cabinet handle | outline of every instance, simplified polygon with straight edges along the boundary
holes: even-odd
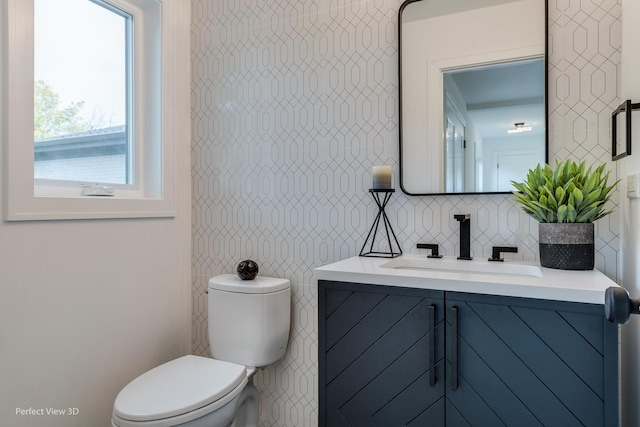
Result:
[[[458,385],[458,318],[458,307],[454,305],[451,309],[451,363],[452,367],[451,372],[451,387],[452,391],[457,391]]]
[[[429,373],[430,371],[429,378],[430,386],[432,387],[436,385],[435,364],[435,315],[436,307],[433,303],[429,307]]]

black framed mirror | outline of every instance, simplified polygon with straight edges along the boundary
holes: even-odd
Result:
[[[510,193],[512,189],[510,181],[523,179],[529,169],[548,161],[547,42],[547,0],[406,0],[399,10],[400,166],[400,186],[406,194],[414,195]]]

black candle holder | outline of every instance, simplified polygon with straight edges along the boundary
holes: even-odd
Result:
[[[369,191],[374,199],[379,209],[378,213],[371,227],[364,244],[360,252],[360,256],[367,257],[372,257],[393,258],[402,255],[402,251],[388,218],[385,212],[385,208],[392,195],[395,191],[394,189],[370,189]],[[375,242],[381,220],[384,224],[387,241],[390,252],[378,252],[373,250],[373,246]],[[392,243],[391,237],[392,235],[398,250],[396,252]],[[371,237],[371,242],[369,246],[369,251],[365,253],[365,249]]]

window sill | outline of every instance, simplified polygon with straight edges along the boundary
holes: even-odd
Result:
[[[78,196],[73,198],[65,197],[33,197],[26,203],[18,208],[8,209],[6,215],[8,221],[92,219],[127,218],[148,218],[175,217],[175,210],[172,202],[162,199],[150,199],[142,198],[132,199],[113,197],[89,197]]]

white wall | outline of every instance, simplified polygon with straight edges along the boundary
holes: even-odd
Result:
[[[113,401],[119,389],[143,371],[189,351],[190,334],[189,265],[189,213],[182,198],[179,217],[167,220],[70,221],[66,222],[0,223],[0,422],[1,426],[94,427],[108,426]],[[79,408],[79,415],[73,417],[15,416],[16,408],[39,408]]]
[[[191,337],[190,266],[191,251],[190,240],[190,149],[188,131],[176,144],[177,167],[176,176],[176,217],[171,219],[99,220],[74,221],[0,222],[0,427],[109,427],[113,401],[119,390],[139,374],[170,359],[189,353]],[[77,415],[46,415],[47,408],[63,410],[77,408]],[[4,199],[6,181],[0,176],[0,204]],[[18,415],[17,410],[30,408],[33,415]],[[0,113],[0,131],[4,128],[2,120],[6,113],[3,109]],[[0,106],[4,98],[0,88]]]
[[[628,174],[640,173],[640,125],[640,112],[635,112],[632,118],[635,122],[632,144],[632,155],[617,162],[619,176],[622,180],[620,201],[621,223],[621,277],[620,284],[628,290],[632,298],[640,298],[640,272],[638,268],[640,260],[640,199],[627,199],[626,194],[626,178]],[[633,316],[628,324],[621,326],[622,341],[621,345],[622,405],[622,426],[640,426],[640,355],[640,316]],[[640,102],[640,46],[640,3],[636,0],[622,0],[622,53],[621,76],[621,100],[630,99],[634,102]]]

